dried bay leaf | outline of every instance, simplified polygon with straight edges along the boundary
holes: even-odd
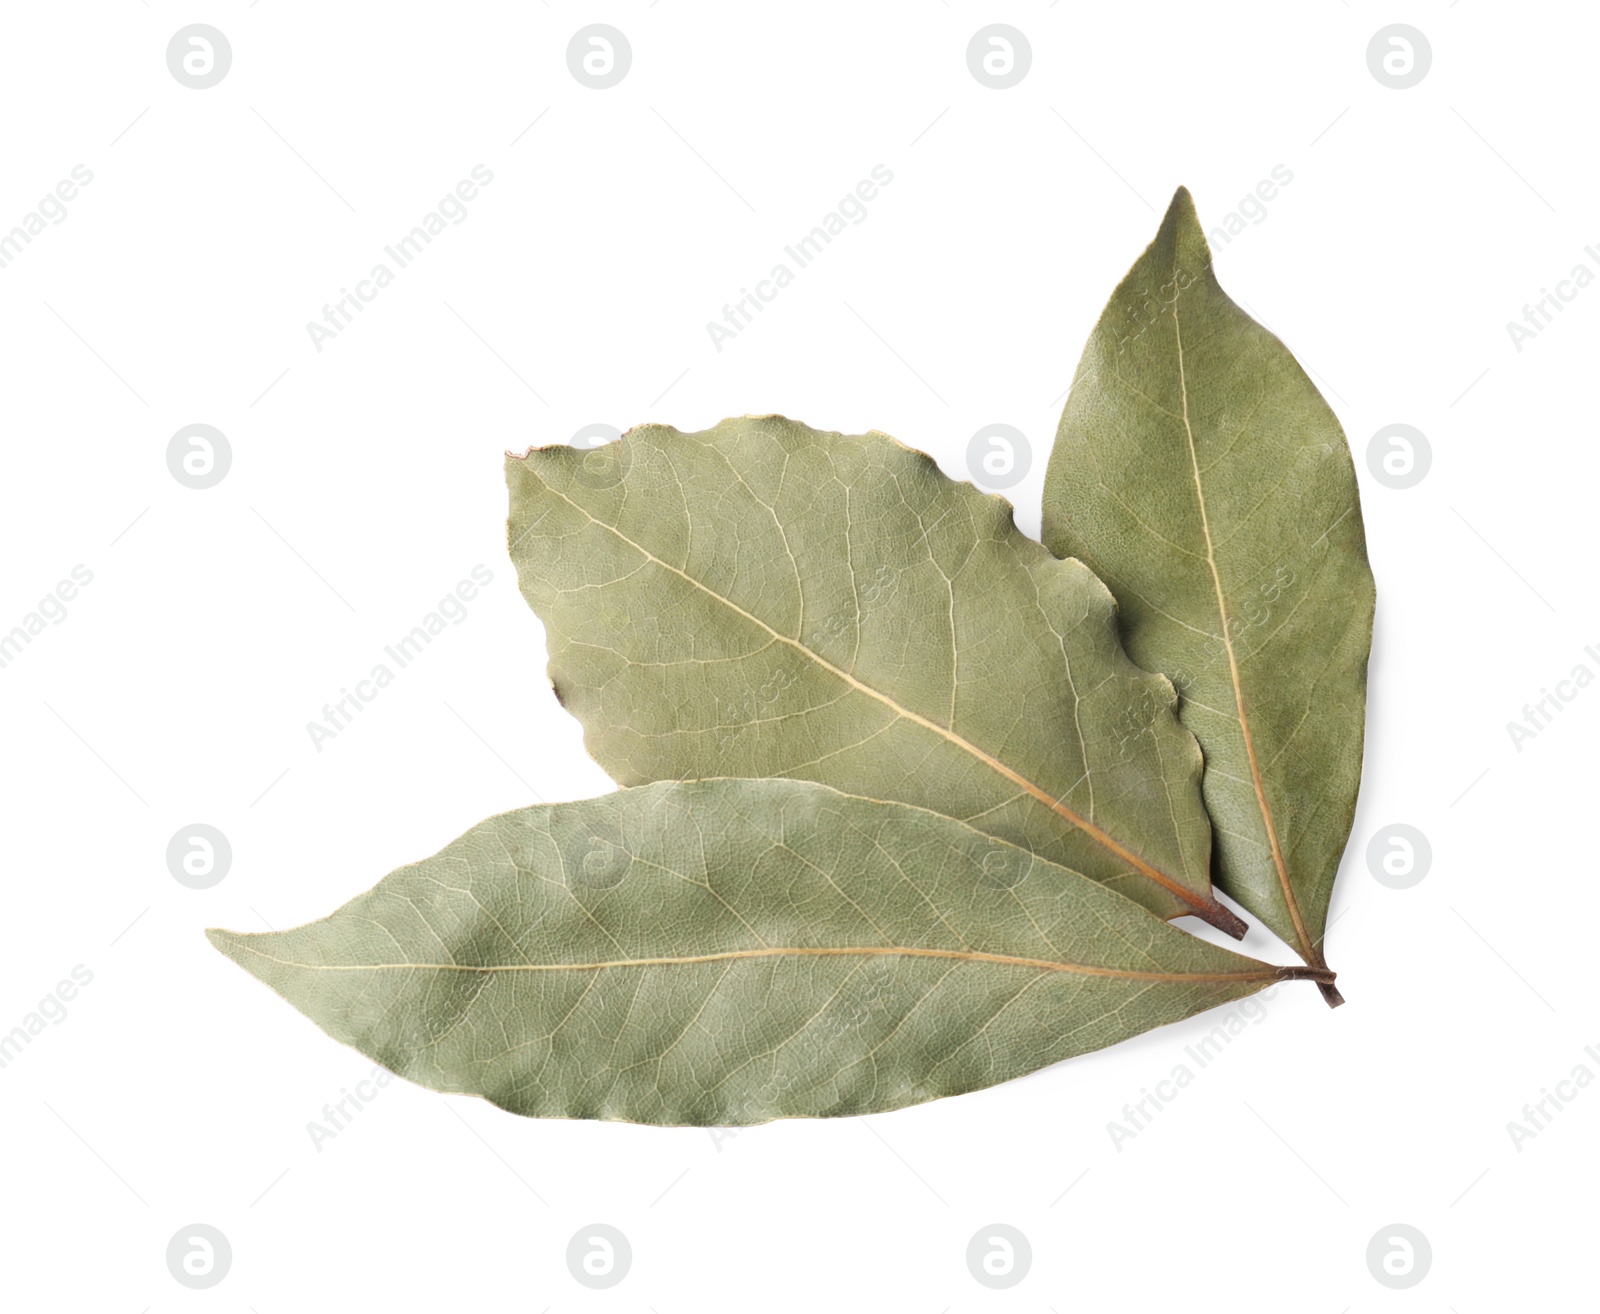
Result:
[[[557,445],[508,458],[509,543],[523,593],[546,626],[551,680],[564,705],[583,723],[588,750],[621,785],[727,776],[809,779],[853,793],[926,807],[1104,882],[1167,918],[1190,912],[1238,936],[1244,924],[1210,893],[1210,828],[1199,793],[1200,751],[1175,718],[1172,685],[1137,668],[1120,649],[1112,597],[1084,565],[1057,559],[1014,527],[1009,504],[945,477],[931,459],[881,434],[842,436],[771,416],[727,420],[700,434],[648,424],[592,452]]]
[[[1119,287],[1087,346],[1046,476],[1044,547],[1016,531],[1008,503],[947,479],[930,458],[883,435],[822,433],[775,415],[728,420],[700,434],[647,425],[600,449],[545,448],[507,459],[510,549],[524,594],[546,626],[551,684],[622,791],[490,817],[428,860],[399,869],[321,922],[262,935],[210,930],[211,942],[341,1041],[423,1086],[482,1096],[518,1114],[704,1126],[874,1113],[995,1084],[1288,980],[1311,980],[1340,1003],[1320,945],[1359,781],[1373,598],[1350,457],[1337,422],[1285,348],[1221,293],[1188,194],[1180,189],[1155,241]],[[1307,967],[1276,967],[1226,951],[1166,923],[1188,913],[1239,936],[1244,924],[1212,894],[1213,879],[1302,952]]]
[[[330,1033],[400,1075],[436,1090],[479,1095],[517,1114],[679,1125],[743,1125],[786,1116],[863,1115],[988,1086],[1285,981],[1317,974],[1259,963],[1186,934],[1106,886],[940,814],[790,780],[714,780],[644,786],[581,802],[532,807],[483,821],[431,859],[401,868],[327,918],[293,930],[259,934],[208,931],[211,942]]]
[[[1083,561],[1106,583],[1121,604],[1123,639],[1136,663],[1172,676],[1180,691],[1180,716],[1205,753],[1204,795],[1214,829],[1214,879],[1316,967],[1325,965],[1322,942],[1335,874],[1351,827],[1361,769],[1367,667],[1374,603],[1353,463],[1339,422],[1286,347],[1221,291],[1190,195],[1179,189],[1155,239],[1114,292],[1089,341],[1063,413],[1044,488],[1043,537],[1054,553]]]

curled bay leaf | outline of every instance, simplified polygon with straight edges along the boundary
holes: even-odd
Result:
[[[1089,340],[1063,413],[1044,488],[1043,539],[1057,554],[1085,561],[1121,603],[1123,637],[1135,662],[1171,676],[1181,692],[1180,716],[1205,751],[1204,796],[1214,826],[1214,880],[1315,966],[1325,966],[1323,939],[1334,879],[1351,826],[1361,772],[1366,682],[1374,603],[1353,463],[1338,420],[1285,346],[1222,292],[1190,195],[1179,189],[1155,239],[1114,292]]]
[[[399,869],[323,921],[263,935],[210,930],[211,942],[336,1038],[399,1074],[438,1091],[479,1095],[516,1114],[676,1125],[745,1125],[780,1117],[866,1114],[982,1088],[1311,972],[1262,964],[1186,934],[1104,885],[947,816],[793,780],[710,780],[640,787],[581,802],[531,807],[485,820],[428,860]]]
[[[598,450],[546,447],[507,460],[510,548],[524,595],[545,624],[551,680],[565,707],[583,723],[588,750],[621,785],[724,776],[798,778],[931,809],[1097,879],[1168,918],[1191,913],[1239,937],[1245,926],[1210,890],[1210,827],[1199,792],[1201,753],[1176,718],[1171,683],[1137,668],[1120,647],[1112,595],[1080,562],[1059,560],[1015,528],[1008,502],[946,478],[930,458],[883,435],[823,433],[776,415],[727,420],[700,434],[649,424]]]

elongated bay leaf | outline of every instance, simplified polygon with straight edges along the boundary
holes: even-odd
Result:
[[[510,548],[524,594],[547,628],[550,678],[562,703],[584,724],[589,751],[621,785],[723,776],[806,778],[850,792],[928,807],[1107,883],[1167,918],[1193,912],[1238,936],[1244,926],[1209,890],[1209,825],[1199,793],[1200,751],[1176,718],[1171,683],[1136,668],[1119,646],[1112,595],[1081,563],[1059,560],[1014,528],[1009,504],[945,477],[930,458],[883,435],[822,433],[776,415],[727,420],[700,434],[646,425],[593,452],[558,445],[507,458]]]
[[[1090,338],[1060,422],[1044,493],[1044,539],[1054,552],[1087,562],[1122,604],[1122,633],[1135,662],[1171,676],[1181,692],[1180,715],[1205,750],[1204,795],[1214,827],[1214,879],[1314,965],[1324,965],[1322,940],[1334,879],[1351,826],[1361,770],[1366,678],[1374,603],[1353,464],[1340,424],[1288,350],[1222,292],[1190,195],[1180,188],[1154,241],[1115,291]]]
[[[335,1037],[406,1078],[440,1091],[477,1094],[517,1114],[677,1125],[741,1125],[782,1117],[867,1114],[988,1086],[1310,972],[1273,967],[1211,945],[1172,926],[1105,886],[939,814],[787,780],[713,780],[645,786],[578,803],[535,806],[485,820],[430,859],[398,870],[324,920],[274,934],[208,933],[213,943]]]

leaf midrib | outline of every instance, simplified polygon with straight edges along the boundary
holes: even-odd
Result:
[[[898,716],[935,733],[971,755],[1029,794],[1098,844],[1198,912],[1213,908],[1215,900],[1206,900],[1115,840],[1111,835],[1060,802],[1057,798],[963,737],[907,708],[883,692],[862,682],[796,640],[785,635],[692,576],[660,558],[610,524],[592,515],[587,509],[541,479],[545,488],[595,525],[607,531],[648,560],[675,575],[765,631],[773,640],[787,645],[860,692],[882,703]]]
[[[1224,983],[1281,980],[1284,969],[1263,965],[1263,969],[1226,973],[1175,973],[1105,967],[967,950],[947,950],[905,946],[785,947],[727,951],[697,955],[665,956],[577,963],[453,964],[400,962],[367,964],[317,964],[285,959],[253,947],[244,939],[231,939],[230,944],[283,966],[318,972],[415,971],[478,973],[588,971],[666,966],[684,966],[714,962],[775,957],[888,956],[936,958],[1128,980],[1175,983]]]
[[[1227,656],[1237,715],[1250,769],[1252,786],[1257,800],[1281,892],[1295,932],[1299,950],[1308,963],[1320,963],[1309,936],[1294,892],[1265,789],[1257,754],[1245,707],[1241,676],[1230,632],[1228,605],[1216,561],[1196,443],[1189,415],[1189,404],[1179,311],[1181,288],[1172,303],[1182,417],[1190,455],[1193,478],[1208,566],[1217,599],[1221,641]]]

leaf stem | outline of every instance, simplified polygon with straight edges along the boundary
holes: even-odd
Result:
[[[1345,1001],[1334,983],[1337,974],[1323,964],[1282,966],[1277,969],[1278,980],[1283,981],[1309,980],[1315,982],[1323,996],[1329,1003],[1329,1007],[1336,1007]]]
[[[1312,970],[1319,970],[1327,974],[1326,979],[1320,977],[1310,978],[1317,980],[1320,992],[1330,1008],[1336,1008],[1345,1002],[1343,995],[1332,982],[1336,974],[1329,970],[1323,957],[1320,948],[1314,947],[1308,959]]]
[[[1191,905],[1192,913],[1213,927],[1237,940],[1242,940],[1249,929],[1248,925],[1228,908],[1213,898],[1205,903]]]

